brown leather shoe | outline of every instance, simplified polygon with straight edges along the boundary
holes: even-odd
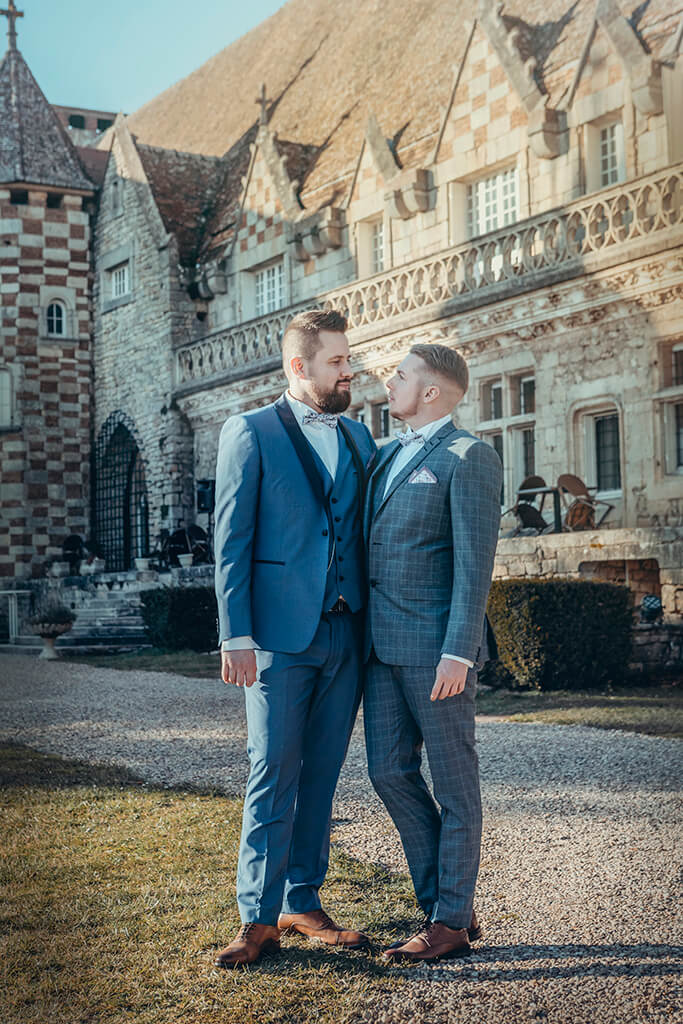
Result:
[[[481,938],[483,933],[478,921],[476,914],[473,909],[470,925],[467,930],[469,942],[473,942]],[[426,917],[421,923],[417,930],[419,932],[430,926],[431,922],[431,917]],[[391,950],[398,948],[404,944],[405,940],[401,939],[387,948]]]
[[[371,944],[368,936],[358,931],[343,929],[334,922],[325,911],[319,909],[300,914],[281,914],[278,920],[278,928],[283,932],[295,931],[316,941],[335,946],[339,946],[349,949],[357,949],[366,948]]]
[[[230,968],[244,964],[249,964],[258,960],[262,953],[275,953],[280,952],[279,929],[274,926],[255,923],[243,923],[235,938],[226,948],[219,952],[215,960],[215,965],[222,968]]]
[[[473,910],[469,928],[467,929],[470,942],[475,941],[482,938],[482,931],[474,910]]]
[[[425,927],[407,940],[401,945],[386,949],[383,953],[384,957],[390,960],[429,961],[437,961],[443,959],[466,956],[472,952],[468,939],[468,929],[452,929],[438,921],[426,923]]]

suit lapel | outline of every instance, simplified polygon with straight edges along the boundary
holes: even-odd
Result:
[[[301,463],[316,498],[322,506],[326,506],[326,500],[324,484],[315,462],[312,451],[300,428],[292,410],[284,395],[274,403],[275,410],[287,433]]]
[[[378,449],[377,461],[368,480],[365,504],[364,527],[364,534],[367,539],[376,501],[377,486],[381,486],[381,480],[388,465],[400,449],[399,441],[394,441]]]
[[[451,423],[445,425],[434,435],[426,441],[422,447],[392,481],[386,493],[380,500],[374,513],[376,517],[397,489],[412,473],[416,468],[420,466],[431,453],[436,448],[446,439],[450,439],[452,434],[457,433],[457,428]]]

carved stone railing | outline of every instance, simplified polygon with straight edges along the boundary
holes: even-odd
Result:
[[[657,241],[656,237],[683,225],[683,164],[666,170],[574,201],[561,209],[530,218],[437,254],[329,292],[308,302],[215,334],[177,349],[176,384],[177,388],[275,363],[280,355],[280,341],[287,322],[300,308],[337,308],[347,316],[350,332],[423,311],[426,319],[439,315],[542,285],[545,280],[557,280],[603,262],[617,262],[634,254],[639,242]]]

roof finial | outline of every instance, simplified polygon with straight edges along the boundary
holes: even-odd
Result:
[[[261,108],[260,112],[259,121],[261,125],[266,125],[268,120],[267,115],[267,96],[265,83],[262,83],[259,96],[256,98],[255,102],[259,103]]]
[[[8,30],[9,50],[17,50],[17,45],[16,19],[24,16],[24,12],[16,10],[14,0],[8,0],[8,9],[0,9],[0,15],[8,17]]]

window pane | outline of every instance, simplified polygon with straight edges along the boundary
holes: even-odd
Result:
[[[620,490],[621,486],[619,450],[619,432],[618,417],[615,413],[605,416],[597,417],[595,421],[595,432],[597,481],[598,491]]]
[[[65,331],[65,314],[63,306],[59,303],[53,303],[48,306],[47,315],[47,326],[48,334],[60,336],[64,335]]]
[[[676,443],[676,468],[683,468],[683,403],[677,403],[675,406],[675,421]]]
[[[390,436],[390,417],[388,405],[383,405],[380,409],[380,437],[385,438]]]
[[[524,478],[535,474],[535,432],[533,427],[522,430],[522,450],[523,472]]]
[[[85,119],[83,115],[73,114],[69,116],[68,123],[70,128],[85,129]]]
[[[8,369],[4,368],[0,370],[0,427],[7,427],[12,425],[12,398],[11,377]]]
[[[489,443],[490,443],[498,455],[502,463],[504,464],[503,457],[503,438],[502,434],[492,434],[494,435],[489,435],[484,439]],[[504,483],[501,487],[500,501],[501,505],[504,504]]]
[[[490,400],[489,419],[498,419],[502,417],[502,384],[492,384],[490,390]]]
[[[384,228],[383,221],[375,221],[372,226],[372,273],[380,273],[384,268]]]
[[[520,400],[519,404],[521,413],[529,414],[535,412],[535,382],[534,378],[523,378],[520,382]]]
[[[622,141],[622,127],[621,122],[614,122],[600,129],[600,170],[601,186],[604,187],[617,182],[620,177],[620,172]]]
[[[262,316],[281,308],[284,303],[284,265],[281,261],[256,273],[255,288],[255,316]]]
[[[518,219],[518,177],[516,168],[511,168],[467,185],[467,199],[468,233],[471,238],[513,223]]]
[[[112,298],[117,298],[126,295],[129,290],[128,263],[126,263],[114,268],[111,272],[111,292]]]
[[[672,385],[679,385],[683,384],[683,347],[672,350],[672,357]]]

